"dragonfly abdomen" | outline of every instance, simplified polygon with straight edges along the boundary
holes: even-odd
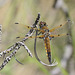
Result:
[[[48,59],[51,65],[51,52],[50,45],[50,41],[48,37],[47,36],[44,40],[45,45],[45,49],[47,54]]]

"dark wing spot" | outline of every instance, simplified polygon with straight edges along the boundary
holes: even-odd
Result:
[[[28,26],[27,26],[28,28],[30,27]]]
[[[65,35],[70,35],[68,33]]]
[[[62,26],[62,25],[63,24],[59,25]]]
[[[59,33],[58,36],[60,36]]]
[[[20,23],[16,23],[14,24],[18,24]]]
[[[16,39],[20,38],[21,37],[16,37]]]
[[[54,38],[54,36],[51,37]]]
[[[32,38],[32,36],[29,37]]]

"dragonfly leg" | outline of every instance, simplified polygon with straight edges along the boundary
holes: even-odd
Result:
[[[15,59],[19,64],[23,65],[23,63],[22,63],[15,57],[15,53],[14,55]]]

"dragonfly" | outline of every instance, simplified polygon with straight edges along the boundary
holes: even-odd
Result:
[[[21,41],[17,42],[13,45],[7,49],[1,52],[0,53],[0,57],[4,56],[8,53],[12,52],[9,56],[5,57],[4,61],[0,67],[0,70],[2,70],[6,64],[10,61],[13,56],[14,56],[16,61],[21,64],[23,64],[21,62],[17,60],[15,56],[17,51],[18,51],[21,46],[23,46],[27,51],[30,57],[31,56],[32,58],[32,54],[28,48],[24,43],[24,42],[30,38],[34,38],[35,39],[34,46],[34,51],[36,59],[42,64],[48,66],[54,66],[58,64],[56,61],[52,62],[52,59],[51,50],[52,52],[50,42],[53,38],[58,37],[65,36],[66,35],[70,35],[66,33],[64,34],[52,35],[51,33],[57,29],[58,29],[64,26],[65,25],[67,25],[65,24],[71,21],[69,20],[65,22],[65,23],[51,29],[49,29],[47,24],[45,23],[47,22],[40,21],[39,23],[40,17],[40,13],[39,13],[34,23],[31,27],[29,26],[24,25],[25,27],[29,29],[29,31]],[[41,61],[38,56],[36,50],[37,37],[38,38],[42,40],[43,39],[45,47],[46,53],[48,58],[49,64],[47,64]],[[23,25],[19,23],[18,23],[14,23],[16,24]],[[35,32],[35,36],[31,36],[34,34]],[[22,38],[20,37],[15,37],[18,38]]]
[[[64,26],[65,24],[66,26],[66,23],[70,22],[70,20],[66,21],[64,24],[60,24],[60,25],[51,29],[49,29],[47,24],[46,23],[46,22],[41,21],[39,22],[37,19],[37,21],[39,24],[36,25],[36,27],[32,27],[28,26],[25,25],[26,28],[35,30],[36,35],[35,36],[25,37],[26,38],[35,38],[34,47],[34,51],[36,59],[42,64],[48,66],[54,66],[58,64],[59,63],[54,60],[54,62],[52,62],[51,48],[50,45],[51,47],[50,42],[51,40],[56,37],[62,37],[60,36],[70,35],[68,33],[55,35],[50,34],[57,29],[58,29]],[[47,64],[40,60],[37,54],[36,50],[36,46],[37,38],[42,39],[43,39],[45,47],[46,53],[49,63],[50,64]],[[14,23],[16,24],[23,25],[19,23],[18,23]],[[18,37],[16,38],[20,38],[22,37]],[[40,14],[39,13],[39,15],[40,15]],[[40,17],[39,18],[40,20]]]

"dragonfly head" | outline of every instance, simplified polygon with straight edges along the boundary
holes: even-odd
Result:
[[[46,23],[47,22],[43,22],[41,21],[39,25],[40,29],[41,28],[45,26],[47,26]]]

